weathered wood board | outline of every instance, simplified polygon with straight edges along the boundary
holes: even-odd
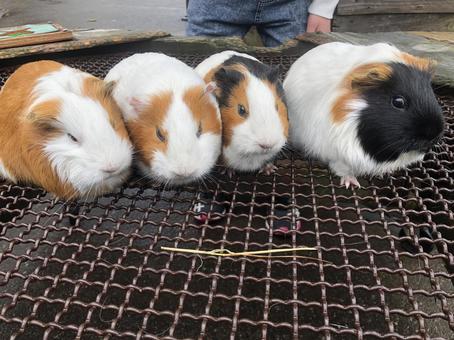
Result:
[[[393,44],[402,50],[418,56],[430,58],[436,60],[438,64],[435,72],[434,81],[437,85],[454,87],[454,42],[446,41],[454,38],[454,34],[449,34],[446,32],[431,32],[427,33],[421,32],[393,32],[371,33],[334,33],[324,34],[314,40],[314,35],[304,34],[298,38],[300,41],[313,43],[318,41],[324,43],[331,41],[335,41],[348,42],[354,44],[371,44],[379,42],[388,42]]]
[[[77,32],[75,34],[77,40],[73,41],[9,49],[0,51],[0,60],[13,59],[32,55],[35,59],[46,53],[63,53],[73,51],[81,51],[102,46],[106,49],[110,47],[117,48],[130,46],[132,52],[159,51],[170,53],[174,51],[181,53],[204,53],[209,54],[228,49],[232,49],[247,53],[264,54],[274,54],[301,55],[314,46],[333,41],[340,41],[358,44],[371,44],[377,42],[390,42],[403,50],[419,56],[428,57],[438,61],[438,66],[436,70],[434,82],[438,85],[454,87],[454,33],[444,32],[398,32],[376,33],[341,33],[335,32],[327,34],[318,33],[304,34],[282,46],[275,48],[271,48],[248,46],[240,38],[220,38],[214,39],[199,37],[185,38],[173,37],[163,32],[146,32],[142,33],[106,30],[99,31]],[[132,42],[137,42],[139,44],[125,45]]]
[[[376,32],[409,31],[454,31],[454,14],[371,14],[369,15],[346,15],[348,16],[335,15],[333,22],[333,31],[340,32]]]
[[[340,0],[337,9],[333,22],[333,30],[340,32],[368,32],[413,31],[417,30],[422,31],[454,31],[454,0],[384,0],[380,1],[372,0]]]
[[[413,34],[437,41],[442,41],[454,44],[454,32],[410,32]]]
[[[339,15],[352,15],[375,14],[393,14],[418,13],[422,14],[427,13],[454,13],[454,0],[383,0],[379,1],[373,0],[340,0],[337,11]]]
[[[10,48],[0,50],[0,60],[26,56],[68,51],[85,49],[99,46],[120,44],[139,41],[156,39],[170,36],[170,34],[163,32],[127,32],[119,30],[90,30],[88,31],[75,31],[73,34],[74,40],[63,42],[52,43]]]

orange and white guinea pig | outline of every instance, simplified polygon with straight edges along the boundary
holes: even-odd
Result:
[[[284,87],[288,103],[290,124],[290,139],[292,143],[312,156],[328,163],[330,167],[341,179],[341,184],[360,186],[356,176],[369,175],[382,175],[407,166],[423,158],[425,153],[441,138],[444,128],[444,118],[431,86],[431,62],[400,51],[396,47],[383,43],[366,46],[356,46],[344,43],[329,43],[315,48],[298,59],[291,67],[284,82]]]
[[[270,163],[282,149],[287,142],[288,130],[288,118],[283,89],[279,77],[278,69],[274,69],[262,63],[252,56],[232,51],[225,51],[209,57],[196,67],[196,71],[208,82],[215,81],[217,88],[215,92],[220,107],[223,131],[223,147],[222,154],[225,165],[230,169],[242,171],[254,171],[262,169],[269,174],[276,168]]]
[[[210,172],[220,154],[221,142],[221,123],[219,110],[213,92],[215,88],[213,83],[206,84],[200,76],[191,68],[175,58],[157,53],[145,53],[134,55],[123,60],[111,69],[104,80],[116,82],[113,95],[121,109],[132,141],[135,147],[138,160],[138,166],[145,175],[162,184],[179,185],[201,179]]]
[[[110,191],[119,185],[127,178],[132,160],[132,147],[118,107],[110,96],[111,86],[103,81],[88,74],[52,61],[40,61],[26,64],[20,67],[11,75],[0,92],[0,177],[15,182],[25,182],[40,186],[60,198],[69,199],[93,197]]]

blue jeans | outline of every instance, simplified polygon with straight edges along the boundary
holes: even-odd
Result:
[[[213,37],[230,36],[238,36],[242,37],[247,33],[251,26],[255,25],[264,42],[265,46],[272,47],[277,46],[285,42],[286,40],[291,39],[304,32],[306,28],[309,0],[189,0],[188,15],[187,35],[192,36],[209,36]]]

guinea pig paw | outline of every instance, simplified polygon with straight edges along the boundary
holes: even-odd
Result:
[[[361,186],[356,177],[352,176],[342,176],[341,179],[340,184],[345,186],[347,189],[351,186],[353,188],[355,187],[360,188]]]
[[[271,163],[267,163],[263,168],[259,170],[259,173],[262,174],[262,173],[268,175],[268,176],[274,173],[278,170],[278,167]]]

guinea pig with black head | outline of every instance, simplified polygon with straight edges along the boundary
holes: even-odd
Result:
[[[282,149],[287,142],[288,130],[288,121],[287,110],[282,86],[279,77],[278,69],[274,69],[262,63],[252,56],[232,51],[225,51],[209,57],[196,67],[196,71],[203,77],[206,83],[215,82],[217,87],[215,92],[219,105],[221,114],[223,135],[222,158],[226,166],[230,169],[242,171],[255,171],[260,169],[269,174],[275,169],[271,162]]]
[[[441,139],[444,128],[444,117],[431,86],[432,69],[433,63],[429,60],[407,54],[388,44],[380,43],[368,46],[356,46],[344,43],[329,43],[313,49],[298,59],[291,67],[284,82],[284,87],[288,105],[290,126],[290,139],[292,143],[312,156],[328,163],[330,167],[341,179],[341,184],[360,186],[356,176],[369,175],[382,175],[407,166],[423,159],[425,153]]]

